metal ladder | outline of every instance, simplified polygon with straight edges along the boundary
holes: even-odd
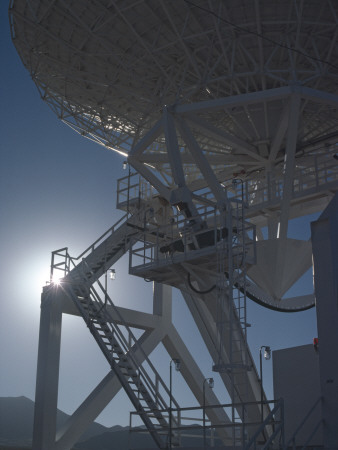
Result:
[[[232,400],[231,419],[234,425],[232,429],[232,441],[234,448],[243,446],[246,440],[244,429],[241,425],[246,419],[246,413],[245,408],[238,408],[238,404],[245,404],[248,400],[247,376],[243,376],[249,369],[247,346],[247,335],[246,298],[245,289],[239,290],[239,279],[245,287],[245,258],[246,252],[244,216],[242,210],[243,206],[236,202],[234,206],[228,211],[225,221],[228,225],[228,238],[220,243],[217,252],[218,274],[217,293],[218,313],[219,321],[218,325],[219,335],[219,357],[218,366],[220,371],[226,371],[229,376],[231,387],[229,394]],[[227,342],[229,358],[227,363],[223,362],[221,354],[226,341]],[[234,426],[238,423],[239,427]]]

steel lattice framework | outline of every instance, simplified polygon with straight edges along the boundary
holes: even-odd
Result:
[[[338,135],[337,90],[338,63],[337,40],[337,5],[331,1],[287,1],[274,4],[267,0],[225,3],[221,1],[107,1],[69,2],[19,1],[12,2],[11,15],[13,40],[42,97],[62,120],[83,135],[129,157],[129,163],[150,182],[162,196],[173,203],[171,194],[179,185],[194,195],[211,186],[217,202],[223,197],[218,185],[235,194],[231,181],[238,176],[245,185],[245,199],[250,206],[249,217],[258,227],[258,236],[262,239],[260,228],[269,227],[269,238],[286,238],[288,219],[323,210],[337,188],[336,144]],[[269,274],[277,288],[268,287],[252,269],[252,275],[258,285],[279,300],[292,284],[277,282],[277,275]],[[311,265],[310,251],[303,249],[305,263],[295,279]],[[281,259],[275,267],[285,265]]]
[[[135,248],[141,241],[143,256],[152,248],[151,261],[130,269],[133,273],[180,289],[213,359],[217,366],[231,373],[231,383],[224,371],[221,375],[234,404],[239,399],[257,400],[258,374],[246,370],[254,364],[245,340],[246,319],[240,320],[242,305],[233,313],[232,293],[233,285],[240,293],[237,299],[248,296],[260,304],[279,311],[299,311],[314,306],[314,294],[285,299],[286,292],[311,266],[311,243],[288,237],[288,224],[291,219],[323,210],[338,190],[338,4],[333,0],[286,0],[275,2],[268,0],[73,0],[11,0],[10,15],[12,37],[18,52],[43,98],[59,118],[80,134],[124,156],[142,178],[134,198],[128,176],[127,189],[118,189],[128,197],[119,200],[119,207],[127,211],[124,228],[106,239],[109,252],[93,245],[87,259],[64,276],[70,287],[64,296],[51,289],[45,291],[45,308],[56,308],[55,321],[60,322],[60,309],[82,315],[96,333],[95,337],[122,384],[136,373],[137,363],[130,361],[132,372],[125,374],[126,362],[120,353],[109,350],[114,319],[92,325],[92,316],[97,318],[102,309],[92,285],[124,251],[138,256]],[[172,357],[184,347],[178,337],[168,336],[155,337],[146,354],[162,339]],[[103,404],[97,393],[95,409],[83,405],[77,419],[83,428]],[[42,319],[40,365],[51,353],[43,341],[50,337],[49,319]],[[169,330],[171,317],[164,310],[164,297],[170,306],[169,294],[154,296],[154,303]],[[49,432],[44,424],[44,414],[56,398],[42,400],[37,413],[37,427]],[[54,448],[68,448],[74,441],[77,432],[71,426]],[[144,421],[159,447],[163,442],[146,414]],[[186,378],[200,404],[201,392],[189,371]],[[233,406],[230,420],[245,423],[244,413]],[[218,294],[203,297],[206,286],[216,285]],[[234,218],[231,203],[242,204],[242,213]],[[229,338],[219,332],[219,310],[225,318],[222,324]],[[137,387],[148,406],[154,404],[147,392]],[[257,249],[256,265],[250,258],[248,247]],[[161,425],[165,428],[165,420],[159,409],[154,409]],[[256,407],[247,415],[256,420],[261,411]],[[204,243],[211,231],[214,238],[212,245]],[[137,243],[133,242],[130,227],[137,231]],[[211,227],[210,211],[218,218]],[[218,248],[221,240],[226,240],[222,254]],[[52,360],[49,368],[57,370],[57,361]],[[39,390],[37,399],[49,396]],[[130,397],[136,406],[138,402],[130,391]],[[211,260],[216,256],[219,268]],[[133,348],[127,348],[126,354],[132,354]],[[45,441],[54,444],[54,436]],[[77,309],[68,304],[71,298]],[[129,324],[130,312],[125,312]],[[53,305],[59,299],[61,306]]]
[[[338,61],[337,46],[337,6],[331,0],[298,2],[291,1],[272,4],[268,1],[210,2],[194,1],[169,2],[159,1],[129,1],[55,2],[31,1],[15,1],[11,10],[13,38],[23,62],[29,70],[43,97],[61,119],[75,127],[78,131],[115,149],[128,152],[136,140],[143,136],[158,120],[165,105],[189,104],[269,90],[292,85],[297,85],[336,94]],[[221,132],[228,134],[230,142],[211,137],[200,128],[197,139],[211,161],[223,154],[225,163],[229,162],[229,154],[237,155],[236,161],[251,171],[262,165],[263,159],[278,161],[282,155],[282,149],[271,145],[285,102],[279,98],[270,104],[263,99],[250,103],[224,105],[221,111],[204,111],[202,116]],[[308,95],[302,106],[302,122],[297,143],[303,148],[314,141],[337,132],[337,112],[334,105],[325,104],[321,106]],[[165,170],[165,161],[158,161],[158,154],[166,152],[163,139],[156,139],[153,147],[147,150],[147,159],[155,163],[158,170]]]

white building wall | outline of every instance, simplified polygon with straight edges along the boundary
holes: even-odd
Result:
[[[273,351],[273,362],[274,396],[275,399],[283,398],[285,410],[285,440],[286,444],[320,396],[319,357],[312,344],[302,346]],[[319,402],[310,415],[297,435],[296,440],[296,445],[304,445],[321,418],[321,407]],[[322,445],[322,431],[320,427],[311,440],[308,445],[315,446]]]

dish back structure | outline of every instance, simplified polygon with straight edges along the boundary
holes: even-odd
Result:
[[[257,438],[266,442],[275,438],[268,422],[257,432],[249,425],[245,431],[243,424],[252,423],[272,413],[267,405],[247,406],[259,400],[261,387],[246,340],[246,297],[266,307],[281,311],[300,311],[314,306],[314,295],[285,299],[285,294],[311,266],[311,242],[288,238],[288,220],[324,210],[337,190],[338,182],[337,170],[338,104],[337,4],[330,0],[319,2],[314,0],[273,2],[266,0],[221,1],[107,0],[75,1],[15,0],[10,3],[11,32],[16,49],[44,99],[60,119],[82,135],[122,155],[139,176],[137,181],[130,175],[119,182],[118,207],[126,211],[125,220],[113,227],[78,258],[71,258],[65,249],[53,253],[52,271],[63,269],[64,285],[62,292],[53,284],[44,290],[46,317],[42,313],[39,363],[58,373],[57,357],[50,357],[50,345],[59,353],[58,335],[53,344],[43,344],[43,338],[51,339],[51,321],[60,324],[63,311],[83,316],[112,368],[109,377],[78,410],[65,432],[55,441],[55,419],[52,412],[47,413],[49,425],[45,423],[44,414],[56,408],[57,378],[55,374],[53,394],[38,388],[34,448],[69,448],[86,425],[115,394],[119,386],[123,386],[158,446],[168,446],[157,427],[168,434],[167,401],[158,401],[158,373],[153,385],[146,370],[140,383],[140,368],[158,342],[163,342],[172,358],[188,361],[182,373],[200,404],[205,403],[203,375],[189,354],[171,322],[169,290],[163,283],[180,289],[226,387],[232,401],[231,413],[211,408],[206,415],[216,423],[238,423],[242,432],[234,427],[219,432],[219,437],[228,445],[248,445]],[[155,281],[154,316],[134,315],[113,306],[100,279],[125,251],[130,251],[130,273]],[[117,325],[127,328],[131,325],[146,330],[142,340],[131,338],[132,347],[122,337],[116,343]],[[37,374],[43,379],[38,386],[45,386],[49,379],[41,367]],[[207,405],[220,403],[208,389]],[[143,402],[141,406],[130,388],[130,379]],[[173,436],[170,423],[169,446]],[[100,296],[93,283],[99,283]],[[173,413],[169,405],[169,423]]]

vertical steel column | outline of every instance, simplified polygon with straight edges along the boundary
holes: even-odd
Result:
[[[295,163],[295,156],[298,134],[299,112],[300,111],[301,99],[298,94],[292,94],[290,97],[290,108],[289,125],[286,137],[286,145],[284,167],[283,196],[280,217],[280,221],[279,238],[284,239],[287,237],[290,204],[293,191],[293,187]],[[284,255],[284,248],[282,252]]]
[[[165,285],[154,281],[153,286],[153,314],[156,315],[165,317],[170,324],[172,317],[172,290],[171,286]]]
[[[317,320],[319,343],[320,380],[321,386],[324,449],[331,450],[338,448],[338,428],[337,424],[338,410],[338,294],[338,193],[334,198],[318,220],[311,224],[314,270],[314,280],[316,300]]]
[[[33,450],[52,450],[55,444],[58,389],[61,336],[62,312],[58,291],[61,288],[57,286],[48,286],[42,294],[40,324],[38,356],[35,402],[34,424],[33,433]]]

